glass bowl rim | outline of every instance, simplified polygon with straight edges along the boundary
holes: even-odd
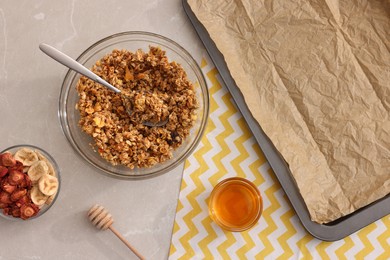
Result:
[[[145,174],[132,174],[126,175],[113,172],[98,165],[91,160],[82,150],[74,140],[68,125],[66,107],[69,94],[73,79],[77,73],[69,68],[62,82],[60,93],[58,116],[60,120],[60,124],[62,131],[72,148],[88,163],[110,177],[127,180],[139,180],[159,176],[172,170],[185,160],[196,148],[200,142],[203,135],[204,135],[208,120],[210,105],[209,92],[204,74],[198,64],[189,52],[176,42],[164,36],[154,33],[143,31],[125,31],[102,38],[90,46],[80,54],[76,60],[79,61],[88,56],[93,49],[106,42],[121,37],[135,36],[144,37],[151,39],[156,38],[173,47],[173,51],[185,60],[194,72],[198,81],[202,93],[201,97],[203,101],[203,114],[197,136],[195,138],[191,143],[189,147],[178,159],[173,161],[160,170]],[[140,38],[138,40],[145,40]]]
[[[251,181],[246,178],[238,176],[230,177],[220,180],[213,188],[209,195],[208,210],[209,215],[214,222],[223,229],[228,231],[235,232],[242,232],[251,229],[255,225],[256,225],[262,215],[263,211],[263,201],[261,193],[258,187]],[[253,217],[249,222],[242,226],[229,226],[222,221],[220,219],[213,210],[212,204],[215,199],[215,194],[231,183],[235,183],[238,182],[247,187],[249,187],[252,193],[256,194],[256,200],[258,205],[258,209],[256,213]]]
[[[23,147],[29,148],[36,149],[44,153],[44,155],[48,157],[47,159],[52,163],[54,168],[56,171],[56,176],[58,180],[58,189],[55,196],[50,204],[45,206],[44,210],[42,213],[40,209],[40,211],[37,215],[32,217],[25,220],[11,216],[4,215],[2,211],[0,211],[0,214],[2,218],[12,221],[18,221],[22,222],[25,221],[29,221],[40,218],[43,215],[54,205],[57,200],[58,197],[61,189],[61,172],[57,162],[56,161],[52,155],[44,149],[40,147],[34,145],[28,144],[17,144],[19,145],[14,145],[0,151],[0,154],[4,153],[17,148],[25,148]]]

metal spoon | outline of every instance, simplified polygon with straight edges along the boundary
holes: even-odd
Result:
[[[41,43],[39,46],[40,50],[55,60],[67,67],[81,74],[102,85],[115,92],[116,93],[121,95],[127,113],[130,115],[133,113],[132,106],[131,107],[132,101],[128,97],[121,92],[121,90],[115,87],[88,69],[78,62],[67,55],[58,50],[51,46],[44,43]],[[158,127],[163,126],[168,123],[168,117],[167,119],[155,123],[147,121],[141,122],[146,126],[154,127],[154,126]]]

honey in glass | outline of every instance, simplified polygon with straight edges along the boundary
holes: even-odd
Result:
[[[259,191],[253,183],[243,178],[237,177],[229,178],[222,181],[216,185],[211,193],[209,201],[209,213],[211,217],[218,225],[226,230],[240,232],[248,229],[255,225],[260,217],[262,212],[262,199]]]

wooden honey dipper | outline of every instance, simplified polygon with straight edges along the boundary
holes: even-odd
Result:
[[[88,217],[92,224],[98,228],[99,229],[104,230],[109,229],[128,247],[138,258],[143,260],[145,259],[127,240],[115,229],[114,229],[112,225],[114,221],[111,215],[105,208],[101,206],[96,204],[88,211]]]

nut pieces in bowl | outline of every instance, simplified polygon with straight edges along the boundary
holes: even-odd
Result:
[[[171,159],[173,150],[179,147],[188,136],[197,116],[198,103],[193,84],[188,79],[186,73],[180,65],[173,61],[168,60],[165,51],[158,47],[150,46],[148,53],[140,49],[134,52],[127,50],[114,50],[96,62],[92,68],[93,72],[117,87],[132,101],[132,111],[130,115],[126,110],[120,95],[85,77],[81,77],[77,85],[78,94],[80,98],[76,106],[80,113],[79,124],[82,130],[91,136],[94,140],[94,145],[101,156],[113,165],[121,164],[131,169],[145,167],[151,167],[156,164]],[[166,124],[157,127],[144,125],[145,121],[156,123],[167,119]]]
[[[56,198],[60,184],[58,179],[59,173],[53,159],[42,150],[36,147],[24,145],[25,146],[14,146],[0,153],[0,208],[4,216],[18,218],[25,220],[41,215],[49,208]]]

